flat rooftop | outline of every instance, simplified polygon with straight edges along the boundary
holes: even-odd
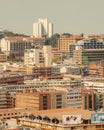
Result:
[[[36,116],[40,116],[39,115],[43,117],[48,116],[50,118],[52,118],[56,117],[58,119],[62,120],[63,115],[64,115],[78,114],[79,115],[80,114],[81,115],[83,119],[89,120],[91,118],[91,114],[96,113],[95,111],[83,110],[85,109],[77,108],[63,108],[61,109],[57,109],[45,110],[35,111],[32,113]]]

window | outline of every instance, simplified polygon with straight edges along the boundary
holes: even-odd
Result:
[[[43,96],[43,99],[47,99],[47,96]]]
[[[56,95],[57,99],[58,98],[62,97],[62,95]]]
[[[56,108],[62,108],[61,104],[60,106],[56,106]]]

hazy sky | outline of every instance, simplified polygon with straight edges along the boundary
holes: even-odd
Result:
[[[0,27],[4,29],[8,29],[8,30],[26,34],[28,34],[32,35],[33,29],[33,22],[37,22],[38,20],[38,18],[48,18],[48,20],[54,24],[54,33],[66,33],[64,32],[73,33],[83,33],[81,32],[88,34],[96,33],[97,34],[104,34],[104,0],[0,0]]]

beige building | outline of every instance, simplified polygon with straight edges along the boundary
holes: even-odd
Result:
[[[6,62],[7,61],[7,57],[6,54],[0,53],[0,62]]]
[[[65,108],[66,106],[66,92],[58,91],[50,91],[38,92],[34,92],[37,90],[29,90],[25,92],[17,92],[16,95],[16,107],[19,108],[34,108],[36,110],[41,110],[52,109]]]
[[[13,118],[17,118],[25,116],[31,114],[31,111],[34,111],[30,109],[14,108],[8,108],[10,109],[6,108],[8,109],[0,109],[0,120]],[[0,124],[1,126],[1,121]]]
[[[78,49],[77,51],[77,49],[73,51],[73,61],[74,63],[78,63],[81,64],[82,62],[82,49]]]
[[[104,77],[104,61],[102,61],[99,66],[99,68],[98,72],[99,76]]]
[[[64,108],[62,109],[47,110],[35,111],[34,112],[34,116],[37,117],[41,116],[42,119],[40,120],[36,118],[33,120],[31,120],[27,118],[28,119],[23,119],[19,118],[18,123],[20,125],[29,127],[33,129],[48,130],[103,130],[104,126],[104,123],[100,122],[102,123],[91,123],[91,116],[92,114],[96,114],[95,111],[91,111],[77,108]],[[70,122],[70,117],[69,120],[67,120],[67,118],[64,117],[68,117],[69,115],[69,117],[75,116],[80,117],[78,116],[82,117],[77,119],[80,119],[80,124],[79,122],[75,120],[75,122]],[[65,119],[66,119],[67,123],[64,123]],[[48,118],[45,118],[46,117]]]
[[[90,89],[84,89],[83,87],[82,92],[82,107],[83,109],[94,110],[96,109],[96,101],[95,96],[96,96],[94,92],[94,90]]]
[[[24,65],[30,66],[29,65],[41,66],[46,67],[51,66],[52,59],[51,52],[51,46],[45,45],[45,47],[44,45],[42,49],[37,48],[28,50],[29,49],[25,50],[24,57]]]
[[[80,35],[74,35],[70,36],[60,36],[58,39],[58,49],[59,51],[66,52],[66,53],[69,52],[69,48],[70,50],[69,45],[72,44],[76,44],[77,42],[78,41],[83,39],[84,38]]]
[[[15,100],[14,95],[10,94],[6,89],[2,88],[0,88],[0,109],[10,108],[14,108],[15,106]]]
[[[63,52],[59,51],[58,48],[52,48],[52,62],[55,63],[53,62],[58,62],[62,61],[63,56],[64,56]]]

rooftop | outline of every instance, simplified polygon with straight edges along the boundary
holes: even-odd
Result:
[[[55,117],[61,120],[64,114],[65,115],[76,114],[80,114],[81,115],[83,119],[90,119],[91,118],[91,114],[95,113],[95,111],[91,111],[78,108],[63,108],[61,109],[56,109],[46,110],[34,111],[34,113],[33,111],[34,115],[39,116],[37,115],[43,116],[41,117],[47,116],[51,118],[54,118]]]

